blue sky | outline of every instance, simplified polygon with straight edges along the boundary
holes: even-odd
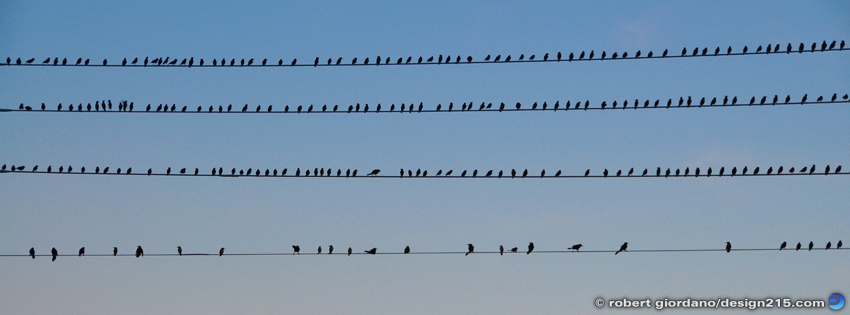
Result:
[[[66,176],[3,174],[0,186],[5,195],[0,212],[0,254],[25,254],[30,247],[45,255],[52,246],[67,255],[85,245],[88,254],[110,253],[113,246],[128,254],[139,244],[149,253],[214,252],[224,246],[228,253],[287,252],[297,243],[306,254],[331,244],[340,249],[392,251],[463,251],[470,242],[480,251],[535,243],[537,250],[563,250],[578,242],[588,250],[615,250],[626,240],[632,249],[722,248],[728,240],[737,248],[770,248],[782,243],[850,241],[847,231],[847,176],[701,178],[465,180]],[[394,175],[399,168],[437,170],[563,170],[564,174],[650,168],[766,167],[850,164],[846,105],[829,105],[621,111],[352,115],[192,115],[36,113],[0,113],[0,163],[33,166],[165,168],[286,168],[381,169]],[[760,298],[827,299],[832,292],[848,294],[847,251],[807,252],[718,252],[595,254],[344,256],[111,257],[4,258],[0,270],[0,304],[8,313],[302,313],[415,314],[592,312],[594,298]],[[297,60],[448,55],[537,55],[586,51],[679,51],[684,47],[754,47],[770,44],[850,40],[847,2],[738,1],[568,2],[298,2],[25,2],[0,3],[0,57],[109,59],[156,57]],[[420,67],[146,68],[0,67],[0,107],[127,100],[142,104],[285,106],[422,103],[429,104],[548,102],[717,97],[844,95],[848,92],[850,58],[846,52],[732,57]]]

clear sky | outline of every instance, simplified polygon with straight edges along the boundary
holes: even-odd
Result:
[[[728,240],[736,248],[778,248],[779,244],[848,242],[849,176],[489,180],[75,176],[0,173],[0,254],[49,253],[51,246],[68,255],[85,245],[87,254],[131,253],[140,244],[148,254],[175,253],[178,245],[187,253],[256,253],[289,252],[296,243],[303,249],[301,256],[119,257],[0,258],[0,314],[292,313],[415,314],[551,314],[594,312],[594,298],[757,298],[827,299],[832,292],[850,293],[850,251],[778,251],[492,255],[312,255],[318,246],[383,252],[418,251],[464,251],[470,242],[481,252],[535,243],[537,250],[562,250],[581,242],[586,250],[616,250],[625,241],[631,249],[721,249]],[[850,106],[834,105],[610,111],[422,114],[256,115],[197,115],[49,113],[0,113],[0,163],[42,167],[165,169],[295,168],[374,169],[397,175],[397,169],[449,170],[562,170],[565,174],[651,168],[793,167],[850,164]],[[850,40],[850,1],[714,1],[390,2],[4,1],[0,5],[0,59],[90,58],[95,62],[148,57],[262,59],[309,62],[315,58],[438,56],[537,55],[586,51],[677,53],[684,47],[750,47]],[[850,93],[850,52],[817,53],[618,61],[390,67],[200,68],[0,67],[0,107],[91,103],[104,99],[133,101],[137,110],[147,104],[264,106],[395,104],[523,103],[588,100],[592,102],[692,97],[814,96]],[[687,310],[687,315],[716,312]]]

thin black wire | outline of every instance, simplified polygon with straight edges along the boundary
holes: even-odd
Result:
[[[709,177],[754,177],[777,176],[819,176],[850,175],[850,171],[842,172],[840,165],[833,169],[814,172],[806,171],[793,172],[783,173],[751,173],[747,174],[741,173],[732,174],[730,170],[721,174],[712,172],[712,174],[704,173],[696,174],[696,167],[692,173],[675,175],[675,172],[682,170],[669,168],[660,172],[651,172],[650,168],[646,168],[647,174],[630,175],[626,174],[616,175],[616,172],[608,172],[608,175],[595,173],[586,175],[556,175],[560,170],[544,175],[535,175],[530,173],[524,176],[519,172],[513,176],[506,172],[500,177],[495,171],[488,177],[485,170],[474,176],[467,170],[462,170],[460,174],[444,175],[446,174],[428,176],[422,175],[411,176],[408,172],[401,175],[370,175],[366,174],[348,175],[342,171],[340,175],[332,174],[332,170],[328,169],[325,175],[306,175],[302,173],[296,176],[292,173],[275,175],[270,168],[265,170],[257,169],[258,173],[252,168],[251,174],[223,174],[200,173],[196,175],[187,168],[185,175],[179,172],[173,173],[128,173],[119,169],[115,172],[108,173],[100,172],[47,172],[45,168],[37,171],[18,170],[12,171],[8,169],[0,170],[0,174],[38,174],[61,175],[100,175],[123,176],[157,176],[180,177],[226,177],[231,178],[246,177],[269,178],[354,178],[361,179],[366,178],[387,179],[398,178],[411,179],[492,179],[542,179],[607,178],[674,178],[685,177],[690,178]],[[267,176],[264,171],[270,171]],[[809,166],[804,166],[807,170]],[[668,176],[667,171],[671,172]]]
[[[233,111],[224,109],[220,112],[215,108],[210,112],[208,104],[206,110],[201,105],[199,109],[189,110],[188,106],[183,106],[178,110],[174,104],[175,110],[169,111],[167,104],[165,110],[122,110],[114,111],[105,109],[92,111],[90,109],[74,110],[45,109],[20,104],[18,109],[4,109],[0,108],[0,112],[67,113],[125,113],[148,114],[318,114],[389,113],[450,113],[483,112],[568,111],[609,110],[668,109],[702,108],[742,107],[783,106],[800,105],[805,106],[850,103],[850,97],[846,94],[833,100],[813,101],[800,99],[794,102],[782,102],[773,103],[772,99],[763,103],[759,100],[751,102],[728,104],[710,104],[718,98],[715,98],[711,101],[706,101],[704,105],[696,104],[687,105],[683,102],[681,106],[672,99],[668,99],[670,106],[658,99],[653,102],[646,100],[642,103],[638,100],[630,103],[628,99],[624,100],[625,106],[620,105],[614,106],[614,100],[610,104],[606,101],[590,106],[590,101],[565,102],[562,108],[559,100],[555,104],[536,105],[540,102],[535,102],[531,108],[516,108],[516,105],[505,105],[504,109],[500,109],[501,103],[496,108],[472,109],[473,105],[469,103],[467,109],[449,109],[438,104],[441,108],[433,107],[409,110],[414,107],[412,103],[405,110],[384,108],[380,110],[374,108],[368,112],[366,108],[349,111],[345,108],[324,110],[320,108],[313,110],[301,104],[302,110],[295,108],[289,109],[290,105],[285,105],[283,110],[268,110],[270,107],[243,111],[239,109]],[[703,103],[703,98],[697,103]],[[394,102],[390,107],[395,107]],[[275,105],[269,105],[272,109]],[[78,108],[82,107],[81,103]]]
[[[346,256],[348,255],[344,250],[333,254],[321,253],[307,253],[297,254],[290,252],[285,253],[281,252],[259,253],[225,253],[221,255],[217,253],[184,253],[180,255],[176,253],[171,253],[145,254],[142,256],[163,257],[173,257],[188,256],[195,257],[199,256],[204,257],[214,256],[291,256],[295,257],[324,256]],[[726,250],[722,248],[706,248],[702,249],[630,249],[619,253],[621,254],[636,253],[673,253],[696,252],[725,252]],[[411,252],[407,254],[400,252],[378,252],[371,254],[360,251],[361,252],[354,252],[350,255],[466,255],[468,251],[433,251]],[[615,253],[619,251],[615,250],[535,250],[530,254],[588,254]],[[135,257],[135,254],[87,254],[80,256],[73,254],[61,254],[56,257]],[[783,250],[775,248],[734,248],[729,251],[734,252],[773,251],[782,252],[796,252],[797,250],[787,248]],[[850,248],[831,248],[828,250],[822,247],[820,248],[813,248],[811,251],[842,251],[850,249]],[[476,251],[469,254],[471,255],[492,254],[501,254],[499,251]],[[32,257],[27,254],[2,254],[0,257]],[[515,254],[527,255],[525,251],[520,251],[514,252],[506,251],[502,254]],[[36,257],[53,257],[49,254],[37,254]],[[810,251],[808,248],[802,248],[798,251]]]
[[[567,59],[549,58],[545,60],[541,59],[529,60],[531,59],[504,61],[487,61],[479,60],[467,61],[467,58],[460,58],[463,60],[452,62],[447,59],[446,62],[429,62],[425,61],[421,62],[408,56],[412,60],[407,63],[405,58],[401,58],[402,62],[397,61],[391,62],[390,57],[382,58],[381,64],[377,64],[377,62],[365,63],[370,57],[366,57],[362,59],[358,57],[346,59],[352,61],[349,63],[340,62],[338,65],[335,61],[329,63],[321,60],[317,63],[312,58],[308,59],[314,61],[314,63],[288,63],[280,59],[277,64],[272,63],[244,65],[241,63],[236,63],[235,58],[231,58],[234,62],[233,66],[226,64],[222,64],[214,65],[210,63],[206,63],[205,65],[184,63],[190,58],[186,58],[179,64],[167,64],[163,63],[159,65],[153,64],[141,64],[137,62],[136,64],[109,64],[105,62],[97,63],[84,64],[68,63],[65,57],[66,63],[63,64],[58,61],[58,57],[54,58],[53,62],[39,63],[34,59],[30,64],[22,60],[19,65],[17,61],[8,63],[4,66],[26,66],[33,67],[37,66],[48,67],[104,67],[159,68],[163,67],[208,68],[212,67],[223,68],[265,67],[335,67],[358,66],[404,66],[453,64],[458,65],[508,63],[525,63],[548,62],[569,62],[619,60],[656,59],[690,58],[703,57],[715,57],[730,56],[782,54],[828,52],[849,50],[842,47],[835,49],[798,49],[800,48],[782,51],[778,48],[771,52],[764,51],[756,52],[747,52],[745,53],[743,49],[739,52],[725,53],[708,53],[707,47],[702,47],[704,51],[699,51],[698,46],[692,53],[690,49],[685,48],[686,53],[679,55],[656,55],[649,57],[650,52],[637,58],[637,52],[631,57],[625,57],[611,58],[615,52],[603,59],[602,55],[605,51],[600,52],[594,59],[589,58],[585,59],[569,58],[567,54],[563,55]],[[220,60],[217,58],[212,58],[208,60]],[[359,59],[364,61],[362,62],[355,62]],[[586,53],[583,51],[577,55]],[[126,57],[122,62],[126,63]],[[511,55],[506,55],[506,59]],[[91,59],[86,59],[87,63]],[[172,60],[180,60],[178,58]],[[242,62],[246,61],[242,58]],[[569,53],[574,55],[574,52]],[[376,56],[376,59],[381,56]],[[434,58],[434,56],[429,57]]]

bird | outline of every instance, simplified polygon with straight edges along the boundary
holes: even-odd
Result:
[[[33,258],[31,259],[35,259],[35,252],[34,247],[30,247],[32,248],[29,251],[29,255]]]
[[[378,169],[374,169],[373,171],[366,175],[369,176],[377,176],[380,172],[380,170]]]
[[[796,246],[796,251],[799,251],[801,248],[801,244],[799,241],[798,244]]]
[[[809,252],[810,251],[812,250],[814,246],[813,242],[810,242],[808,248]]]
[[[404,250],[404,254],[409,254],[410,252],[410,247],[408,246],[406,246]]]
[[[530,242],[528,246],[528,248],[527,255],[531,253],[533,251],[534,247],[534,246],[533,242]]]
[[[499,246],[500,254],[501,255],[503,255],[504,251],[504,249],[503,245],[501,245]]]
[[[117,247],[113,247],[113,256],[117,256],[118,250],[118,248]]]
[[[725,249],[728,254],[730,252],[732,247],[730,242],[726,242],[726,246]]]
[[[329,255],[332,254],[332,253],[334,249],[333,245],[329,245],[328,248],[328,253]]]
[[[222,247],[221,249],[220,247],[219,254],[220,257],[223,256],[225,250],[226,249]]]
[[[574,245],[568,249],[572,250],[579,251],[582,246],[583,248],[583,245],[581,244],[576,244]]]
[[[620,252],[626,251],[626,250],[628,246],[628,242],[626,242],[622,244],[620,248],[616,253],[615,251],[615,255],[616,255]]]
[[[780,250],[779,248],[780,251],[786,248],[787,244],[787,242],[783,242],[780,246]]]
[[[52,257],[52,261],[55,261],[58,255],[58,251],[57,251],[54,246],[54,248],[52,248],[51,253]]]
[[[78,252],[78,256],[83,256],[85,253],[85,247],[81,247]]]
[[[836,247],[837,249],[841,249],[843,245],[843,242],[840,240],[839,240]]]
[[[177,246],[178,255],[181,256],[182,256],[182,248],[181,246]]]
[[[144,255],[143,250],[141,246],[137,246],[136,252],[135,253],[135,257],[138,258]]]
[[[829,250],[830,249],[832,244],[830,243],[832,242],[828,242],[825,248],[825,250]]]
[[[464,255],[467,256],[474,251],[474,247],[473,244],[468,244],[468,252]]]
[[[352,249],[353,248],[349,247],[347,253],[347,254],[349,257],[352,253]]]
[[[293,255],[295,254],[299,254],[300,256],[300,246],[296,245],[292,245],[293,251]]]
[[[376,250],[376,248],[372,248],[372,249],[365,251],[364,252],[368,254],[375,255],[376,253],[377,248]]]

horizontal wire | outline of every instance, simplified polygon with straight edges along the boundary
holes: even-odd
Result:
[[[166,253],[148,254],[146,253],[142,256],[165,257],[197,256],[292,256],[296,257],[305,256],[345,256],[349,255],[343,250],[332,254],[322,253],[297,253],[289,252],[285,253],[281,252],[261,253],[225,253],[221,255],[218,253],[183,253],[182,255],[175,253]],[[695,252],[725,252],[726,250],[722,248],[711,248],[707,249],[629,249],[619,253],[672,253]],[[452,251],[416,252],[412,251],[406,254],[403,252],[377,252],[374,254],[367,253],[363,251],[352,252],[352,255],[466,255],[468,251]],[[791,248],[786,248],[782,250],[778,248],[733,248],[729,252],[774,251],[841,251],[850,249],[850,248],[833,248],[827,249],[823,247],[809,249],[805,246],[799,250]],[[617,250],[535,250],[530,254],[586,254],[617,253]],[[85,254],[81,256],[74,254],[61,254],[56,257],[83,257],[87,256],[96,257],[135,257],[135,254]],[[475,251],[470,253],[470,255],[488,254],[502,254],[499,251]],[[27,254],[2,254],[0,257],[32,257]],[[527,255],[525,250],[520,250],[513,252],[506,250],[503,254],[519,254]],[[37,254],[36,257],[52,257],[52,255],[46,254]]]
[[[443,62],[441,54],[435,63],[433,55],[426,60],[423,56],[415,59],[411,56],[391,61],[390,57],[382,58],[378,56],[370,63],[370,57],[360,58],[348,58],[351,62],[343,62],[343,58],[339,57],[335,61],[330,57],[326,62],[318,57],[311,63],[298,63],[297,58],[287,63],[282,58],[276,63],[269,63],[267,58],[257,64],[253,63],[254,58],[249,58],[247,66],[243,57],[238,63],[235,58],[231,58],[231,63],[227,63],[226,58],[222,58],[222,63],[218,63],[218,57],[207,60],[215,60],[216,64],[207,63],[202,65],[203,59],[199,58],[198,65],[194,64],[194,58],[185,58],[177,64],[180,58],[170,59],[154,58],[155,63],[148,63],[137,58],[135,63],[124,58],[121,63],[109,64],[105,58],[101,63],[90,63],[90,59],[85,59],[85,63],[80,57],[75,63],[69,63],[66,57],[61,63],[57,57],[40,62],[36,62],[36,57],[24,61],[18,58],[13,62],[8,57],[5,66],[93,67],[108,67],[155,68],[166,67],[207,68],[211,67],[228,68],[261,67],[334,67],[357,66],[401,66],[454,64],[458,65],[508,63],[566,62],[620,60],[655,59],[734,56],[825,52],[844,51],[844,40],[836,50],[834,40],[828,48],[825,41],[821,45],[821,50],[817,49],[817,43],[813,43],[808,50],[802,42],[799,47],[792,47],[790,43],[781,52],[779,43],[774,47],[768,46],[768,50],[762,51],[761,46],[754,52],[748,52],[746,45],[740,52],[732,52],[731,45],[722,53],[720,47],[716,47],[714,51],[709,52],[707,47],[697,47],[692,50],[685,47],[680,54],[671,55],[667,49],[659,55],[653,55],[652,51],[640,56],[640,49],[630,56],[627,51],[618,56],[616,51],[609,55],[604,51],[596,55],[594,50],[590,51],[585,59],[585,50],[578,53],[571,52],[567,55],[549,58],[547,52],[542,59],[533,59],[531,54],[527,60],[522,53],[520,59],[510,60],[511,55],[507,55],[503,61],[498,54],[491,62],[489,54],[484,60],[476,60],[470,56],[458,59],[459,55],[455,55],[454,62],[449,54]],[[561,55],[560,51],[553,55]]]
[[[790,94],[780,100],[778,95],[774,96],[776,102],[764,95],[760,100],[753,96],[749,102],[739,103],[735,101],[728,103],[728,98],[720,101],[715,97],[710,100],[703,98],[698,101],[686,100],[682,97],[679,102],[669,98],[664,104],[660,99],[641,101],[635,98],[634,102],[626,98],[621,104],[616,100],[611,102],[605,101],[591,105],[589,100],[576,102],[566,101],[562,108],[559,100],[550,106],[547,101],[540,105],[536,101],[529,107],[522,108],[522,104],[506,105],[503,101],[494,106],[491,101],[485,107],[484,102],[475,109],[472,102],[462,104],[460,109],[453,108],[453,101],[444,107],[441,103],[433,107],[425,108],[423,103],[415,109],[412,103],[408,106],[403,103],[398,109],[393,102],[390,107],[372,108],[371,112],[365,102],[362,112],[359,104],[340,109],[338,104],[332,107],[312,109],[313,105],[306,106],[300,105],[291,109],[289,105],[285,105],[283,110],[272,110],[274,105],[269,105],[263,109],[261,105],[249,110],[247,104],[241,109],[227,109],[222,105],[197,106],[193,111],[188,105],[177,108],[176,104],[172,104],[170,111],[167,103],[162,111],[162,103],[158,107],[134,108],[129,106],[124,102],[120,102],[118,111],[111,111],[111,100],[109,108],[91,110],[90,103],[84,109],[81,102],[74,110],[73,104],[63,108],[60,103],[55,109],[49,109],[42,103],[43,107],[20,104],[18,109],[6,109],[0,108],[0,112],[87,113],[96,113],[203,114],[333,114],[356,113],[430,113],[495,112],[546,111],[626,110],[648,109],[703,108],[804,105],[802,106],[850,103],[850,95],[846,94],[840,97],[835,93],[831,99],[825,99],[821,96],[813,101],[807,99],[807,93],[798,101],[790,101]]]
[[[302,174],[299,167],[294,175],[286,168],[287,174],[278,174],[277,169],[256,169],[250,168],[246,174],[242,168],[237,172],[235,168],[231,168],[231,174],[220,174],[218,168],[214,168],[216,173],[200,173],[200,169],[193,170],[186,168],[174,173],[154,173],[152,169],[147,170],[151,173],[133,173],[131,168],[123,170],[119,168],[114,172],[108,172],[108,167],[101,173],[98,166],[96,172],[83,172],[82,168],[76,172],[62,172],[44,169],[27,171],[24,166],[12,166],[15,170],[7,169],[4,164],[0,174],[28,174],[83,175],[138,176],[202,177],[213,177],[304,178],[407,178],[434,179],[490,179],[561,178],[667,178],[688,177],[692,178],[707,177],[753,177],[776,176],[813,176],[836,175],[850,175],[850,171],[842,172],[841,164],[832,169],[829,164],[822,171],[816,171],[816,165],[802,167],[797,173],[794,167],[789,168],[786,174],[783,166],[778,167],[775,174],[772,165],[763,174],[760,167],[753,168],[751,173],[747,174],[748,168],[739,173],[737,167],[733,167],[729,172],[723,166],[716,174],[710,166],[703,174],[699,168],[695,168],[692,173],[689,167],[684,170],[668,168],[664,171],[657,167],[654,173],[649,167],[639,174],[633,172],[629,174],[634,168],[625,172],[621,169],[609,172],[607,168],[601,173],[590,173],[590,169],[586,170],[585,174],[575,175],[564,175],[558,170],[546,176],[545,168],[537,175],[528,173],[526,169],[513,175],[509,172],[499,170],[502,175],[493,170],[478,172],[477,168],[471,171],[463,169],[460,174],[454,174],[453,169],[442,173],[442,169],[438,170],[439,175],[427,176],[427,170],[423,172],[402,169],[399,175],[380,175],[381,171],[376,169],[366,174],[356,174],[358,170],[349,173],[350,169],[344,172],[339,168],[337,174],[333,174],[332,169],[325,170],[321,169],[320,175],[316,176],[308,169]]]

